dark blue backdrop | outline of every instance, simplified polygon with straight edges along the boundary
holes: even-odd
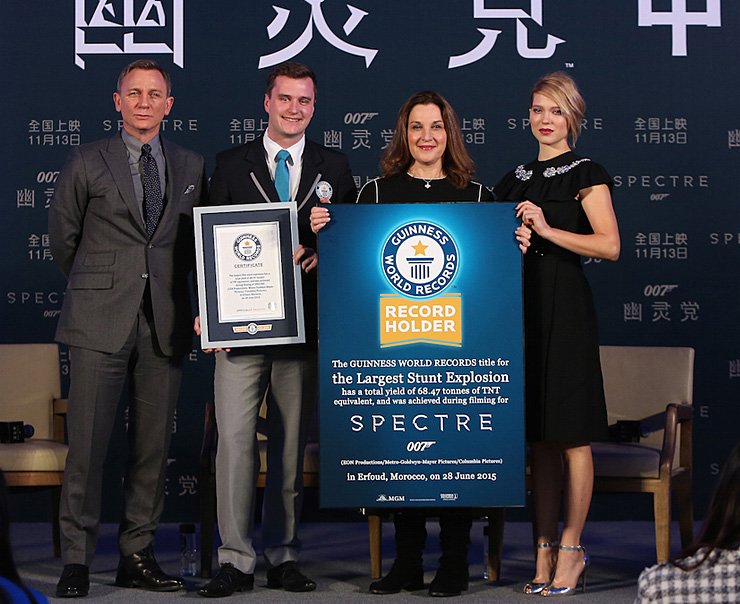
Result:
[[[358,185],[374,175],[400,104],[415,91],[432,87],[445,95],[458,112],[482,182],[492,186],[507,170],[534,157],[537,149],[526,122],[530,86],[543,73],[566,69],[579,83],[588,104],[587,121],[576,151],[603,163],[615,178],[614,201],[622,237],[622,257],[617,263],[589,262],[587,268],[598,306],[603,344],[684,345],[696,347],[695,490],[699,514],[705,509],[708,488],[737,436],[740,372],[739,284],[736,275],[740,245],[740,214],[737,209],[740,120],[736,107],[740,84],[726,61],[739,53],[740,4],[734,1],[604,0],[374,0],[282,0],[239,2],[180,0],[45,0],[7,3],[0,27],[3,81],[2,94],[2,219],[1,225],[3,342],[51,342],[66,283],[49,255],[46,211],[56,175],[71,146],[112,135],[119,126],[112,100],[117,74],[129,60],[150,55],[168,68],[173,78],[175,105],[164,126],[164,135],[203,154],[211,172],[216,152],[255,137],[267,124],[262,104],[266,74],[271,63],[292,57],[313,67],[319,78],[318,104],[308,136],[349,154]],[[194,346],[187,367],[168,472],[167,519],[193,518],[196,510],[198,444],[201,435],[203,402],[212,395],[212,361]],[[117,519],[121,487],[114,471],[108,477],[107,519]],[[110,459],[111,468],[122,465],[120,454]],[[123,450],[125,441],[119,433],[115,446]],[[695,14],[681,14],[682,3]]]

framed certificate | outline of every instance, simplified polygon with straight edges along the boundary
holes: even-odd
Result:
[[[283,202],[204,207],[194,208],[196,261],[201,327],[201,345],[203,349],[305,343],[300,266],[293,265],[292,254],[298,243],[297,208],[295,202]]]

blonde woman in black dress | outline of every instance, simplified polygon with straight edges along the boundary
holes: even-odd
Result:
[[[524,255],[526,398],[527,439],[532,451],[533,494],[538,537],[536,576],[525,588],[525,593],[547,596],[571,595],[585,573],[589,560],[580,540],[590,505],[594,475],[590,442],[607,438],[607,421],[599,356],[597,322],[591,292],[581,266],[581,256],[616,261],[620,252],[620,237],[611,199],[612,180],[602,166],[571,151],[579,133],[586,105],[572,79],[564,73],[553,73],[541,79],[534,87],[530,102],[530,126],[539,146],[538,160],[519,166],[504,177],[495,189],[498,200],[518,202],[516,210],[523,226],[518,233]],[[561,488],[564,511],[562,536],[558,537]]]

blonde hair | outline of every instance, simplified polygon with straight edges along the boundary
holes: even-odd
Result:
[[[585,113],[586,103],[581,95],[575,82],[571,77],[563,72],[554,72],[544,76],[534,85],[530,98],[530,108],[533,101],[534,95],[538,93],[548,97],[556,103],[567,119],[569,133],[574,148],[580,134],[582,121]]]

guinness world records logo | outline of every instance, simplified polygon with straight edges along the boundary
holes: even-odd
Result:
[[[384,274],[391,286],[404,295],[416,298],[424,298],[441,294],[451,283],[457,271],[459,263],[459,255],[457,246],[451,235],[442,227],[426,221],[414,221],[403,225],[394,230],[386,240],[382,253],[382,267]]]
[[[243,261],[248,261],[255,260],[260,255],[262,248],[262,244],[258,237],[250,233],[244,233],[236,238],[233,249],[236,256]]]

